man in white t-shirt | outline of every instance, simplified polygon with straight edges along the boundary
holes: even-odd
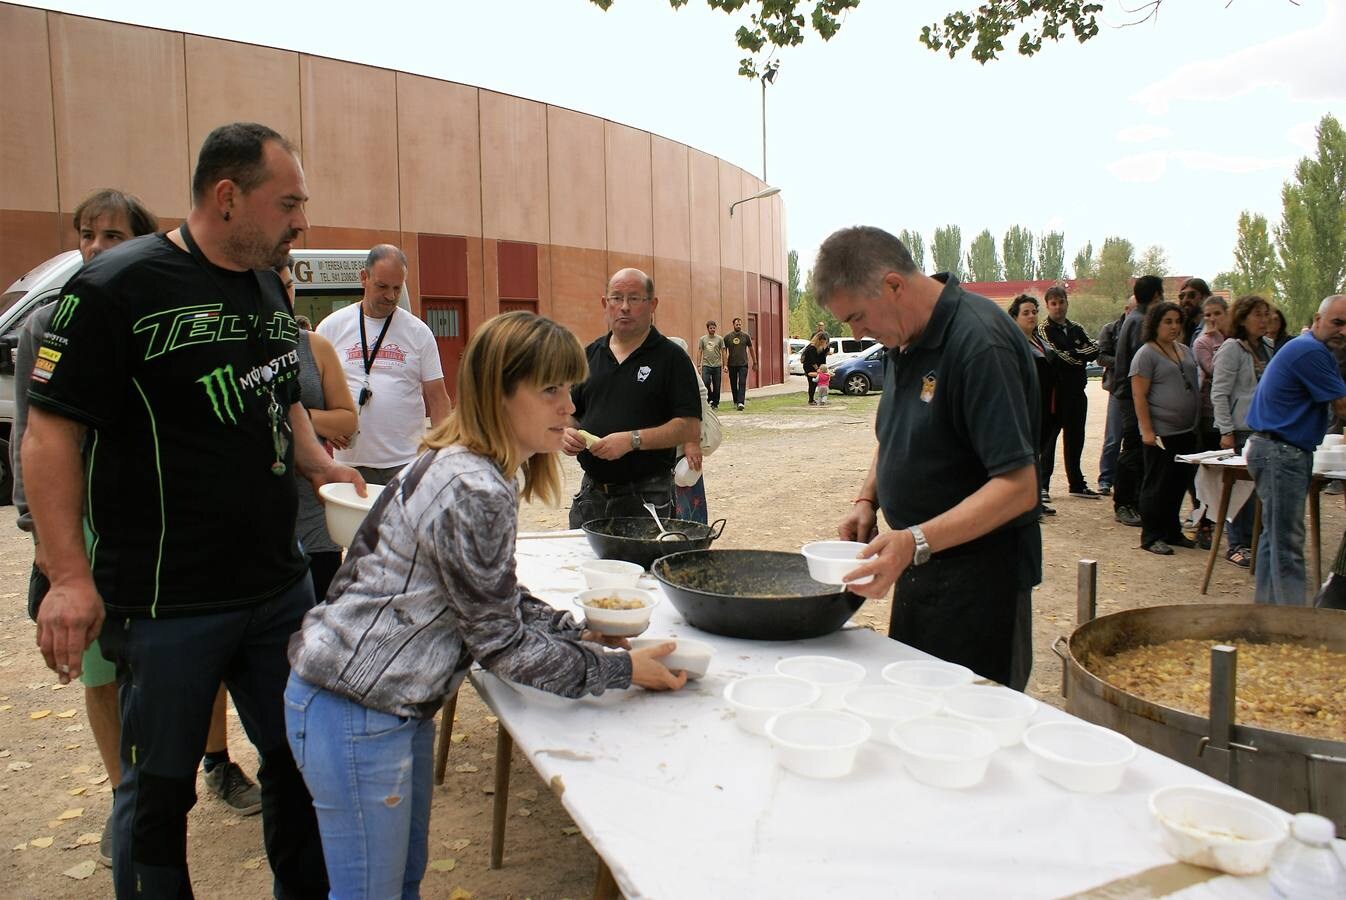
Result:
[[[339,462],[355,467],[369,483],[385,484],[405,465],[416,457],[427,409],[432,423],[437,424],[450,414],[450,405],[434,335],[425,323],[397,305],[409,270],[405,254],[395,246],[385,243],[372,248],[360,276],[364,294],[361,303],[336,311],[318,324],[317,333],[332,343],[344,370],[352,396],[358,401],[359,430],[334,454]]]

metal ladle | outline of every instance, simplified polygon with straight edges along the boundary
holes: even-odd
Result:
[[[664,540],[666,536],[670,534],[663,526],[657,514],[656,508],[652,503],[644,502],[643,505],[647,510],[655,521],[660,533],[660,540]]]

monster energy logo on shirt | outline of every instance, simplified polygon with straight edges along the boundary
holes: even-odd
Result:
[[[51,326],[53,330],[60,330],[69,325],[74,312],[80,302],[80,298],[73,294],[66,294],[57,301],[57,309],[52,319]]]
[[[243,398],[238,388],[232,364],[217,368],[197,380],[204,387],[215,414],[221,423],[225,423],[226,415],[230,424],[237,424],[239,415],[243,413]]]

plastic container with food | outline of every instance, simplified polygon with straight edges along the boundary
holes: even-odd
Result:
[[[583,591],[579,594],[576,602],[584,614],[586,627],[601,634],[618,637],[631,637],[641,634],[647,629],[654,607],[659,600],[653,592],[635,588],[601,588]]]
[[[864,719],[846,712],[823,709],[800,709],[777,713],[765,722],[765,732],[774,747],[779,763],[788,770],[807,777],[822,778],[837,778],[849,774],[853,768],[858,749],[871,737],[871,726]]]
[[[735,713],[735,720],[740,728],[752,734],[765,735],[765,723],[778,712],[811,707],[818,699],[822,691],[818,686],[801,679],[775,674],[746,676],[725,686],[724,696]]]
[[[993,734],[1002,748],[1019,744],[1025,729],[1039,707],[1038,701],[1019,692],[1003,686],[970,684],[952,688],[943,693],[942,698],[944,715],[979,725]]]
[[[864,666],[851,661],[833,657],[808,655],[786,658],[776,663],[775,670],[778,674],[802,679],[818,686],[822,693],[816,705],[823,708],[841,709],[845,695],[849,690],[862,682],[866,675]]]
[[[982,727],[969,722],[936,716],[918,719],[895,725],[890,729],[890,741],[901,752],[905,766],[912,777],[923,783],[939,788],[960,789],[975,786],[983,780],[992,757],[1000,746],[993,735]]]
[[[1276,849],[1289,833],[1285,814],[1254,798],[1227,789],[1193,785],[1179,785],[1159,789],[1149,797],[1149,809],[1160,827],[1161,840],[1165,849],[1178,860],[1240,876],[1256,874],[1266,869]]]
[[[658,660],[671,670],[686,672],[689,679],[699,679],[706,674],[715,651],[712,645],[704,641],[688,638],[648,638],[631,639],[630,644],[632,650],[673,642],[677,645],[674,652]]]
[[[1035,771],[1043,777],[1069,790],[1086,793],[1101,793],[1115,790],[1120,784],[1127,767],[1137,754],[1136,746],[1130,739],[1112,730],[1080,721],[1053,721],[1031,726],[1023,732],[1022,741],[1034,758]]]

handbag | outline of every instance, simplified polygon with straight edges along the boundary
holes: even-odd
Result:
[[[701,418],[701,444],[703,456],[709,456],[722,444],[722,426],[716,412],[709,404],[708,400],[703,396],[701,400],[702,411]]]

